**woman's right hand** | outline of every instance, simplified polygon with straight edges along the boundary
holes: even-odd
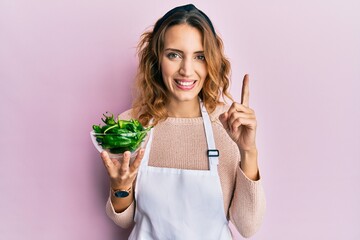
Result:
[[[123,153],[123,158],[117,159],[111,159],[106,151],[101,152],[101,157],[109,176],[112,189],[128,189],[133,186],[133,183],[137,175],[138,169],[140,165],[142,159],[144,155],[144,149],[140,149],[134,161],[130,165],[130,158],[131,154],[129,150]]]

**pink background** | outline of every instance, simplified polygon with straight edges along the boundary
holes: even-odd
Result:
[[[98,124],[101,114],[106,111],[119,113],[130,107],[132,86],[137,64],[135,49],[141,33],[172,7],[188,2],[182,1],[99,1],[44,1],[1,0],[0,5],[0,144],[1,150],[0,173],[0,239],[30,239],[43,240],[78,239],[125,239],[129,232],[114,225],[106,216],[104,207],[107,196],[108,179],[98,154],[90,142],[89,133],[92,124]],[[250,72],[251,88],[250,106],[256,110],[258,119],[258,142],[261,172],[267,196],[267,213],[262,227],[252,239],[348,239],[360,239],[360,106],[360,14],[360,4],[357,0],[339,1],[324,0],[288,1],[193,1],[197,6],[208,14],[224,41],[226,53],[232,63],[232,93],[239,101],[242,75]]]

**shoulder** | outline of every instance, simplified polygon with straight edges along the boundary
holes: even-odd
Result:
[[[125,120],[129,120],[134,117],[131,115],[133,114],[133,110],[132,108],[127,110],[126,110],[119,115],[120,119]]]

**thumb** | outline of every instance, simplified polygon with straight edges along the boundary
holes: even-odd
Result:
[[[226,130],[229,130],[228,121],[227,123],[228,118],[228,114],[229,113],[225,112],[219,115],[219,119],[223,126]]]

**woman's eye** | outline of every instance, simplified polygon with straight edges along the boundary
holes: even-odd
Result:
[[[167,56],[169,59],[173,59],[180,58],[180,55],[176,53],[171,52],[173,53],[168,53]]]
[[[205,56],[203,55],[198,55],[196,58],[202,61],[205,61]]]

